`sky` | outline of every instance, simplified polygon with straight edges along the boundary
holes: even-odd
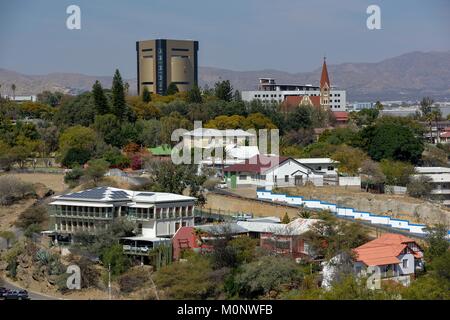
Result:
[[[116,1],[108,0],[0,0],[0,67],[28,74],[45,74],[53,72],[67,72],[101,76],[112,75],[117,67],[125,78],[136,78],[136,62],[135,41],[158,38],[179,39],[194,39],[199,41],[199,65],[242,71],[269,69],[276,69],[294,73],[314,70],[320,66],[324,54],[330,64],[349,62],[375,62],[412,51],[450,51],[450,0],[313,0],[138,0]],[[70,5],[78,5],[81,10],[81,30],[69,30],[66,26],[67,15],[66,8]],[[369,30],[366,25],[368,5],[379,5],[381,12],[381,30]]]

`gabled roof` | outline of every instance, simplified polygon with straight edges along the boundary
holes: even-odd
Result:
[[[289,159],[294,159],[287,157],[270,156],[262,155],[257,155],[247,160],[243,163],[235,164],[225,168],[224,171],[227,172],[243,172],[262,173],[283,163]]]
[[[297,95],[296,95],[286,95],[281,107],[284,111],[291,111],[296,110],[294,109],[302,104],[308,104],[310,101],[314,107],[321,107],[320,100],[320,96]]]
[[[389,234],[384,234],[378,238],[360,246],[354,249],[356,256],[356,260],[362,262],[368,266],[373,266],[391,264],[396,264],[400,262],[398,257],[404,249],[408,247],[408,243],[415,243],[414,240],[399,234],[387,233]],[[417,257],[421,256],[413,253]]]

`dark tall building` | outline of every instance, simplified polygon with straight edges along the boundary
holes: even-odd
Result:
[[[169,83],[175,83],[180,91],[189,91],[198,80],[198,41],[184,40],[157,39],[155,40],[146,40],[136,42],[137,59],[137,87],[139,95],[146,86],[150,92],[165,95]]]

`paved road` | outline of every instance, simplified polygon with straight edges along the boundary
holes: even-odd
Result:
[[[30,300],[62,300],[61,298],[53,297],[40,293],[32,292],[27,289],[26,290],[28,291]],[[11,290],[18,290],[25,289],[20,287],[19,287],[3,279],[0,279],[0,287],[4,287]]]

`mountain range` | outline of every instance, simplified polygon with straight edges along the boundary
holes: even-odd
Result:
[[[328,64],[328,68],[331,84],[347,91],[347,101],[401,100],[406,101],[417,100],[424,96],[432,96],[435,100],[446,101],[450,100],[450,51],[443,52],[412,52],[373,63],[354,63]],[[16,95],[27,95],[36,94],[44,90],[57,91],[73,94],[90,90],[95,80],[99,80],[104,87],[110,87],[113,78],[109,76],[92,76],[74,73],[52,73],[44,75],[28,75],[0,68],[1,94],[11,94],[10,86],[13,82],[16,86]],[[258,78],[263,77],[275,78],[278,83],[319,84],[321,67],[309,72],[291,73],[272,69],[253,71],[236,71],[211,67],[199,67],[199,85],[213,87],[215,82],[222,80],[230,80],[234,88],[241,91],[256,89]],[[129,83],[131,93],[136,93],[136,79],[125,79]]]

